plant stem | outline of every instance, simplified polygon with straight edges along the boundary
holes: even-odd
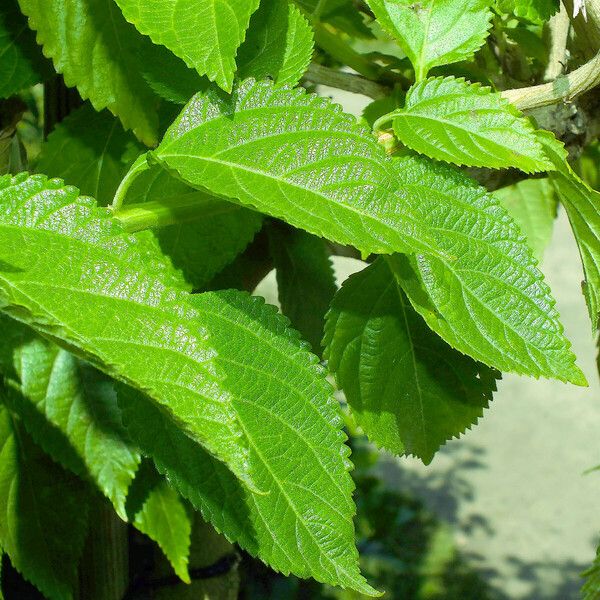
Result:
[[[505,90],[501,95],[522,111],[549,105],[562,101],[569,101],[581,94],[590,90],[600,84],[600,51],[593,59],[567,75],[560,76],[551,82],[539,85],[517,89]]]
[[[391,92],[391,88],[388,87],[358,75],[337,70],[314,63],[312,62],[303,78],[313,83],[318,84],[325,85],[350,92],[367,96],[374,99],[385,97]]]
[[[117,210],[113,207],[109,209],[113,212],[113,216],[126,230],[131,233],[151,228],[168,226],[173,224],[186,222],[232,211],[238,209],[237,205],[206,194],[203,198],[199,197],[200,192],[195,191],[189,194],[150,202],[132,204]]]
[[[570,28],[570,20],[567,11],[561,1],[559,12],[552,16],[548,25],[550,36],[550,50],[548,58],[548,64],[544,74],[544,81],[552,81],[564,73],[566,61],[567,45]]]
[[[322,23],[314,23],[315,43],[332,57],[368,79],[374,80],[378,80],[381,74],[381,70],[379,66],[357,52],[327,25]]]

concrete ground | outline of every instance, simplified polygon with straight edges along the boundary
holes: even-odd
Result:
[[[415,459],[386,457],[379,468],[391,486],[416,494],[437,514],[453,526],[459,548],[467,559],[504,598],[520,600],[568,600],[577,598],[581,581],[579,574],[592,562],[600,535],[600,470],[586,475],[584,471],[600,464],[600,384],[595,364],[596,354],[586,307],[580,288],[582,273],[577,249],[564,212],[557,220],[552,242],[546,252],[542,268],[555,295],[564,326],[590,384],[588,389],[556,382],[506,375],[490,408],[476,427],[461,439],[449,442],[427,468]],[[349,112],[360,113],[367,99],[335,91],[335,98]],[[341,258],[335,265],[340,279],[363,266],[357,261]],[[275,278],[271,274],[257,292],[276,302]]]

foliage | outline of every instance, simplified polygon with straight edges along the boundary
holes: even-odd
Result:
[[[290,597],[300,589],[319,597],[377,596],[380,588],[399,598],[468,593],[445,576],[456,557],[447,536],[415,503],[384,490],[365,472],[349,473],[365,456],[356,431],[349,440],[344,426],[355,422],[374,444],[397,455],[415,455],[428,464],[447,440],[464,434],[484,416],[503,371],[585,385],[538,262],[551,234],[558,201],[564,206],[580,249],[585,275],[584,291],[595,335],[600,322],[600,231],[598,177],[585,150],[577,175],[561,142],[506,100],[506,89],[542,80],[549,59],[544,40],[555,1],[312,0],[7,0],[0,9],[0,199],[0,546],[14,569],[50,600],[75,599],[87,531],[99,501],[158,545],[181,582],[194,580],[193,525],[200,516],[232,543],[281,574],[276,585]],[[424,547],[426,540],[441,551],[446,574],[420,581],[397,576],[411,559],[402,537]],[[360,121],[315,91],[314,83],[370,94],[373,98]],[[30,87],[46,81],[46,137],[38,154],[21,117],[36,107]],[[281,313],[249,294],[270,270],[275,268]],[[365,264],[338,289],[330,255],[350,254]],[[394,522],[403,506],[420,525]],[[344,393],[349,413],[343,412],[328,378]],[[354,483],[360,513],[355,531]],[[76,106],[59,114],[77,92]],[[60,103],[51,90],[64,90]]]

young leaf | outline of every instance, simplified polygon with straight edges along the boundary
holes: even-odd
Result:
[[[263,3],[252,17],[246,40],[239,50],[237,59],[238,65],[238,74],[240,78],[254,77],[258,79],[270,76],[276,83],[296,85],[306,70],[311,59],[314,44],[312,28],[298,9],[287,0],[272,0]]]
[[[196,94],[167,132],[161,144],[151,157],[192,185],[229,198],[286,221],[321,237],[352,245],[368,253],[434,251],[428,244],[427,232],[399,199],[392,166],[383,149],[367,131],[356,123],[355,119],[327,100],[306,94],[303,90],[276,86],[267,81],[246,80],[229,96],[213,91]]]
[[[370,266],[349,278],[335,297],[327,319],[325,346],[329,367],[345,394],[356,420],[370,439],[381,447],[397,454],[414,454],[428,464],[440,446],[453,436],[457,437],[476,422],[491,400],[498,374],[448,346],[425,323],[412,307],[396,281],[385,259],[381,256]]]
[[[497,0],[499,12],[511,13],[518,17],[525,19],[534,23],[542,23],[549,20],[551,16],[557,12],[560,4],[560,0]]]
[[[93,196],[103,207],[111,202],[119,184],[138,155],[143,152],[143,148],[132,134],[125,132],[119,122],[107,111],[97,112],[87,103],[72,113],[57,126],[42,145],[40,156],[37,163],[37,171],[51,177],[57,177],[78,188],[82,194]]]
[[[237,412],[250,446],[250,469],[260,489],[269,493],[259,494],[241,486],[233,476],[198,445],[162,420],[160,413],[135,392],[124,390],[118,394],[126,426],[143,451],[153,458],[160,472],[165,473],[176,490],[189,500],[216,529],[279,571],[351,588],[370,595],[376,594],[359,574],[352,519],[355,510],[351,496],[353,485],[347,470],[350,465],[338,407],[331,396],[332,391],[315,357],[310,355],[274,308],[265,306],[262,300],[231,290],[193,296],[195,308],[210,316],[210,334],[219,354],[217,359],[228,372]],[[260,350],[248,351],[258,335],[265,343]],[[286,394],[278,390],[283,383],[289,387]]]
[[[541,260],[545,249],[551,238],[557,210],[557,201],[553,186],[548,179],[527,179],[495,191],[494,195],[518,225],[537,259]]]
[[[408,147],[430,157],[460,165],[496,168],[516,167],[527,173],[551,169],[552,165],[547,159],[531,125],[511,104],[489,88],[451,77],[441,78],[431,78],[416,84],[407,93],[404,108],[392,112],[394,133]]]
[[[382,27],[395,38],[414,66],[417,81],[423,80],[432,67],[453,63],[469,59],[483,44],[487,36],[492,14],[490,10],[491,0],[467,0],[460,2],[448,0],[424,0],[417,2],[410,0],[368,0],[368,3]]]
[[[153,59],[151,42],[138,34],[133,26],[127,23],[114,2],[103,0],[19,0],[21,8],[29,18],[29,24],[37,33],[38,42],[43,45],[45,55],[51,58],[57,71],[63,74],[66,84],[77,88],[83,99],[89,99],[97,111],[107,108],[121,120],[125,129],[132,129],[138,137],[148,145],[154,145],[157,140],[158,118],[156,110],[156,98],[141,74],[140,61]]]
[[[35,35],[28,27],[27,20],[20,10],[17,0],[3,0],[0,9],[0,98],[7,98],[23,89],[33,85],[43,80],[53,72],[52,65],[43,55],[35,40]]]
[[[553,298],[519,229],[495,198],[474,182],[454,169],[416,157],[406,157],[396,161],[398,177],[407,201],[421,212],[421,217],[435,232],[438,244],[451,258],[447,259],[424,255],[409,259],[398,256],[393,257],[394,271],[413,305],[429,326],[453,347],[479,361],[502,370],[538,377],[551,377],[581,385],[586,385],[585,377],[576,365],[569,343],[565,338]]]
[[[88,198],[78,197],[76,188],[62,187],[60,180],[21,176],[0,178],[0,308],[11,316],[26,323],[49,338],[89,361],[109,375],[144,390],[162,409],[164,413],[247,481],[247,451],[229,394],[222,386],[223,375],[214,368],[214,349],[206,336],[203,317],[189,304],[187,294],[174,286],[166,264],[159,252],[152,253],[146,243],[128,235]]]
[[[205,75],[226,91],[231,91],[235,69],[235,56],[238,48],[243,41],[251,16],[259,4],[259,0],[116,0],[126,19],[142,33],[148,35],[155,43],[164,45],[176,55],[185,61],[188,66],[197,70],[200,75]]]
[[[174,205],[194,206],[194,218],[187,222],[179,222],[155,229],[154,233],[162,250],[183,273],[187,281],[196,289],[201,289],[219,272],[247,247],[262,224],[262,216],[258,213],[247,209],[233,203],[218,199],[204,192],[191,188],[180,180],[173,177],[166,171],[156,165],[142,172],[133,182],[124,199],[124,208],[144,211],[146,203],[158,203],[167,208]],[[126,213],[121,213],[120,218]]]
[[[157,543],[171,564],[176,574],[186,583],[190,583],[188,568],[191,541],[192,523],[191,511],[186,503],[177,492],[172,489],[163,477],[158,474],[151,462],[144,461],[137,474],[128,497],[128,504],[127,508],[130,520],[137,529],[149,537]]]
[[[276,270],[279,300],[283,314],[289,318],[293,327],[298,330],[309,343],[316,354],[321,355],[321,342],[324,331],[325,315],[337,288],[331,263],[325,242],[321,239],[299,230],[274,226],[269,228],[269,243]]]
[[[125,519],[125,502],[129,486],[134,477],[140,459],[139,454],[129,441],[123,428],[114,390],[110,381],[92,368],[50,342],[38,336],[29,328],[0,314],[0,328],[3,334],[0,368],[10,378],[14,372],[14,392],[7,395],[11,409],[18,413],[30,435],[52,458],[81,477],[89,477],[113,504],[118,514]]]
[[[50,600],[71,600],[76,585],[78,562],[82,552],[88,524],[88,491],[82,482],[48,459],[31,440],[19,422],[4,406],[0,405],[0,513],[0,545],[10,558],[12,565]]]

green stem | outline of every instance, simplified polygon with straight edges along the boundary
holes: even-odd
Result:
[[[381,69],[374,63],[357,52],[327,25],[322,23],[314,23],[316,45],[340,62],[348,66],[358,73],[369,79],[378,80],[381,74]]]
[[[225,201],[207,194],[204,198],[199,198],[199,192],[195,191],[193,193],[157,201],[129,205],[116,211],[112,206],[113,218],[120,222],[126,231],[131,233],[151,228],[162,227],[225,213],[237,209],[237,205]]]
[[[121,182],[115,194],[111,207],[114,212],[118,211],[122,206],[128,191],[135,180],[140,173],[149,169],[149,166],[147,162],[147,154],[143,154],[136,160]]]

